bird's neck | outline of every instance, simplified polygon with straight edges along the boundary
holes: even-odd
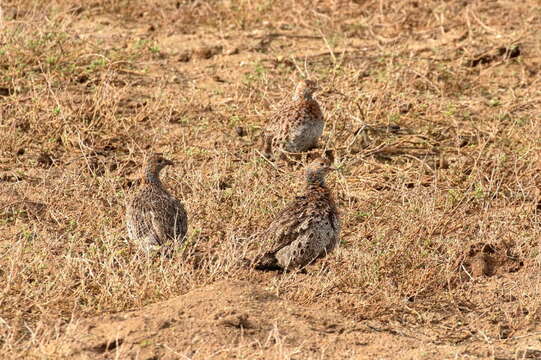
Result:
[[[300,93],[302,94],[294,94],[293,99],[293,101],[308,100],[313,100],[312,94],[306,94]]]
[[[336,207],[333,196],[330,190],[323,181],[319,183],[307,183],[306,193],[309,197],[324,201],[324,202],[328,203],[330,207],[336,211]]]
[[[325,182],[323,178],[319,176],[309,175],[307,175],[307,187],[308,189],[315,188],[326,188]]]
[[[155,185],[160,186],[162,185],[160,180],[158,172],[152,169],[147,169],[145,171],[143,179],[145,183]]]

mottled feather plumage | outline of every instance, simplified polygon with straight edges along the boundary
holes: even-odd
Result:
[[[271,270],[301,268],[330,253],[339,244],[340,222],[339,213],[331,193],[325,184],[324,177],[330,169],[328,159],[315,159],[306,170],[307,182],[306,194],[299,196],[278,214],[263,234],[262,240],[272,242],[271,250],[265,253],[256,260],[255,268],[261,270]]]
[[[317,89],[317,84],[311,80],[302,80],[297,86],[292,99],[285,102],[278,111],[272,114],[264,131],[262,136],[264,153],[269,156],[276,151],[283,151],[295,153],[305,152],[317,146],[318,140],[322,134],[324,126],[324,118],[320,107],[318,103],[312,96]]]
[[[187,230],[187,215],[183,204],[167,191],[159,179],[159,174],[162,168],[173,163],[158,154],[153,154],[146,162],[140,188],[130,197],[126,211],[126,221],[129,238],[138,244],[143,251],[148,252],[154,249],[162,251],[170,249],[172,246],[180,244],[184,240]]]

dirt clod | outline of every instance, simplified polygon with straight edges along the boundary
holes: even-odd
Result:
[[[463,258],[461,267],[464,273],[475,278],[486,276],[488,277],[508,273],[512,273],[522,269],[523,263],[517,256],[513,256],[508,246],[504,244],[496,245],[481,243],[477,243],[470,246],[469,250]]]
[[[219,45],[214,45],[216,46],[203,46],[193,49],[193,53],[194,57],[201,59],[209,59],[221,53],[223,49],[223,47]]]
[[[54,162],[53,158],[52,157],[49,153],[45,152],[41,152],[37,159],[37,163],[41,166],[45,168],[48,168],[52,166]]]

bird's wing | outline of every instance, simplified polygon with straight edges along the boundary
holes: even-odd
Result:
[[[156,245],[162,246],[167,242],[168,238],[167,233],[168,233],[167,229],[167,225],[164,221],[163,215],[160,215],[158,212],[150,210],[149,213],[151,225],[151,230],[149,236]]]
[[[288,132],[291,122],[300,116],[302,111],[302,106],[299,105],[299,102],[286,102],[276,111],[270,115],[266,128],[266,133],[271,133],[275,135],[280,135]]]
[[[339,246],[340,238],[339,239],[341,226],[339,215],[335,212],[330,212],[329,215],[329,222],[333,231],[333,233],[332,240],[328,242],[326,247],[325,248],[326,253],[330,253],[333,249]]]
[[[332,226],[335,231],[335,232],[339,233],[341,229],[341,223],[339,215],[336,211],[332,212],[333,211],[329,212],[330,221]]]
[[[281,249],[291,244],[298,236],[298,235],[309,227],[310,219],[307,213],[309,212],[307,200],[306,196],[299,196],[281,211],[276,216],[265,232],[266,237],[273,240],[271,253],[275,253]]]

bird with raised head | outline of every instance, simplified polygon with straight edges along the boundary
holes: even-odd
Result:
[[[173,246],[181,244],[184,240],[187,232],[188,223],[187,214],[183,204],[169,193],[159,178],[160,172],[166,166],[173,165],[173,162],[156,153],[147,157],[144,167],[140,187],[129,198],[126,210],[126,224],[129,238],[138,244],[141,249],[147,253],[153,250],[166,251],[171,250]]]

